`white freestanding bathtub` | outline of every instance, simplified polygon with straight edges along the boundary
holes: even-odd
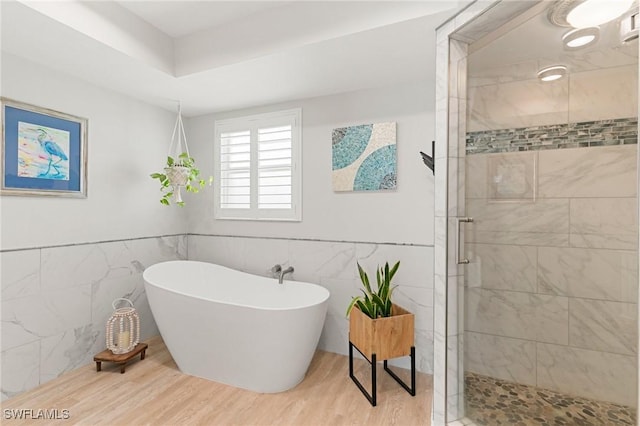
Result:
[[[276,279],[257,276],[209,263],[192,261],[170,261],[153,265],[144,271],[145,288],[151,310],[165,344],[179,368],[184,373],[258,392],[273,393],[291,389],[302,381],[315,351],[323,327],[330,291],[318,285],[286,280],[280,285]]]

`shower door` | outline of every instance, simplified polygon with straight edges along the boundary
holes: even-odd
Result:
[[[547,5],[539,5],[467,47],[467,54],[453,68],[458,79],[459,99],[450,100],[449,109],[460,113],[457,139],[464,139],[456,158],[457,175],[449,175],[449,188],[457,187],[457,208],[448,212],[456,232],[449,236],[458,265],[457,281],[447,283],[456,286],[457,316],[448,326],[457,328],[455,357],[448,357],[448,364],[458,364],[457,383],[450,378],[448,398],[448,421],[464,415],[478,424],[636,424],[638,361],[638,217],[637,187],[638,151],[638,42],[621,43],[618,22],[602,25],[599,43],[583,50],[565,51],[560,42],[567,29],[552,26],[547,19]],[[566,76],[546,83],[536,77],[538,69],[559,64],[566,66]],[[538,38],[534,47],[531,42],[532,33]]]

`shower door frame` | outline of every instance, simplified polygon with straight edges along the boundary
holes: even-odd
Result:
[[[464,264],[457,264],[458,238],[464,241],[464,229],[460,229],[459,219],[465,216],[465,184],[467,69],[468,45],[494,31],[526,10],[536,6],[541,0],[515,2],[507,0],[476,0],[438,28],[436,34],[436,78],[435,135],[436,139],[434,197],[434,346],[432,425],[439,426],[464,417]],[[640,356],[638,356],[638,382],[640,384]],[[640,167],[640,149],[636,162]],[[640,320],[637,332],[640,338]],[[640,397],[636,407],[640,408]],[[640,317],[640,299],[638,304]],[[638,210],[640,217],[640,204]]]

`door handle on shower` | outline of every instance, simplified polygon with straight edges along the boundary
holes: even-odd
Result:
[[[460,239],[461,234],[460,227],[462,223],[472,223],[474,218],[468,217],[460,217],[456,219],[457,223],[456,228],[456,264],[467,264],[470,262],[469,259],[465,258],[460,255],[460,250],[462,246]]]

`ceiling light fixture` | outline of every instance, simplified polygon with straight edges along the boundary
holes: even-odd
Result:
[[[566,21],[575,28],[583,28],[597,26],[615,19],[619,17],[629,9],[635,0],[585,0],[583,1],[573,1],[575,5],[569,10],[566,16]]]
[[[571,50],[577,49],[585,47],[590,44],[594,43],[599,37],[599,27],[589,27],[587,28],[580,28],[571,30],[563,35],[562,39],[566,49]]]
[[[639,38],[640,17],[638,11],[625,17],[621,20],[620,27],[621,40],[625,43],[628,43]]]
[[[565,76],[567,71],[567,67],[562,65],[554,65],[556,66],[551,66],[540,70],[537,75],[539,79],[545,82],[553,81],[561,78]]]

